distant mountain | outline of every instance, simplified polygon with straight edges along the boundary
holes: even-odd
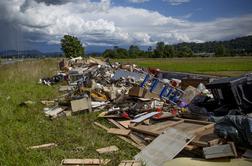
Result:
[[[248,36],[244,37],[241,37],[234,39],[226,41],[211,41],[203,43],[186,43],[186,42],[172,45],[178,50],[185,46],[189,47],[195,53],[207,52],[208,53],[213,53],[215,52],[217,47],[222,46],[229,51],[232,55],[247,53],[252,53],[252,36]]]
[[[7,50],[5,51],[1,51],[0,53],[0,57],[7,57],[5,58],[12,57],[19,57],[30,58],[47,57],[57,57],[62,55],[62,53],[60,52],[56,52],[44,53],[40,51],[36,50],[24,50],[20,51],[14,50]]]

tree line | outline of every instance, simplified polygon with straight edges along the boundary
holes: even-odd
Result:
[[[252,56],[252,36],[248,36],[246,37],[242,37],[227,41],[216,41],[201,43],[187,43],[185,42],[177,44],[170,45],[163,42],[157,42],[155,47],[149,46],[147,50],[142,50],[139,46],[135,45],[130,45],[128,49],[122,48],[115,46],[111,49],[107,49],[101,54],[105,58],[161,58],[184,57],[207,56]],[[65,35],[61,41],[61,48],[64,53],[66,57],[70,57],[83,56],[85,52],[85,48],[78,39],[79,38],[69,35]]]
[[[131,45],[128,49],[122,48],[116,46],[112,49],[107,49],[102,53],[103,57],[114,58],[161,58],[184,57],[188,57],[203,56],[201,57],[210,56],[222,57],[225,56],[252,56],[252,36],[248,36],[246,37],[242,37],[227,41],[216,41],[201,43],[187,43],[185,42],[177,44],[172,45],[166,44],[163,42],[157,42],[156,46],[154,47],[149,46],[147,50],[142,50],[136,45]]]

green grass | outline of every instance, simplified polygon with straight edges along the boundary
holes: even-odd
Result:
[[[38,79],[45,76],[53,75],[57,69],[57,60],[41,60],[21,62],[16,64],[6,65],[0,66],[0,139],[0,165],[8,166],[15,165],[23,166],[32,165],[46,165],[50,166],[55,165],[59,165],[62,159],[67,158],[107,158],[112,159],[109,165],[118,165],[119,162],[124,159],[131,159],[139,151],[127,143],[110,134],[108,134],[103,130],[93,125],[93,121],[99,121],[107,125],[105,120],[97,118],[97,113],[83,114],[70,117],[63,117],[54,120],[50,120],[44,115],[42,110],[44,106],[38,102],[44,99],[53,99],[58,96],[57,86],[50,87],[37,84]],[[27,150],[26,148],[30,146],[42,144],[51,142],[57,143],[58,147],[48,150]],[[121,150],[113,154],[100,155],[94,150],[106,146],[115,145]],[[37,102],[34,106],[24,107],[19,106],[20,103],[26,100],[31,100]],[[83,147],[82,150],[77,151],[75,147]]]
[[[125,62],[134,63],[140,66],[145,67],[154,67],[159,68],[162,70],[169,71],[184,72],[199,73],[216,75],[220,75],[229,76],[238,75],[252,71],[252,57],[221,57],[219,58],[181,58],[159,59],[117,59],[114,61]]]

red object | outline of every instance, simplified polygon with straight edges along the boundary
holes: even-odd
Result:
[[[174,107],[171,111],[172,115],[176,116],[177,115],[177,111]]]
[[[163,115],[162,110],[161,108],[157,108],[156,112],[161,112],[159,113],[158,114],[153,117],[157,119],[158,119]]]
[[[129,119],[129,115],[125,112],[123,112],[123,114],[122,112],[120,116],[123,118]]]

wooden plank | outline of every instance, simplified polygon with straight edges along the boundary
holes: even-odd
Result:
[[[119,138],[125,141],[135,147],[141,150],[143,148],[129,139],[122,136],[119,136],[117,135]],[[94,122],[95,125],[107,131],[110,129],[105,126],[97,122]]]
[[[49,144],[45,144],[33,146],[28,147],[27,149],[49,149],[57,146],[57,144],[53,143],[47,143]]]
[[[110,129],[105,126],[97,122],[94,122],[95,125],[101,128],[102,128],[107,131]]]
[[[134,131],[147,134],[149,135],[156,136],[160,135],[162,132],[158,131],[154,131],[150,130],[150,127],[148,126],[142,125],[138,125],[136,126],[130,125],[129,128]]]
[[[205,125],[212,124],[213,122],[204,121],[189,119],[184,119],[184,122],[188,123],[192,123],[196,124]]]
[[[159,112],[151,112],[149,113],[144,115],[138,118],[132,120],[131,122],[135,123],[139,123],[155,115],[159,114]]]
[[[120,164],[118,165],[121,166],[142,166],[142,165],[141,161],[131,160],[122,160]]]
[[[145,147],[145,141],[141,139],[137,136],[132,133],[130,133],[129,136],[130,140],[131,139],[136,143],[143,148]]]
[[[203,153],[206,159],[210,159],[226,157],[233,157],[237,156],[236,150],[232,149],[235,147],[230,144],[226,144],[224,145],[218,145],[210,147],[207,147],[203,148]]]
[[[155,139],[139,153],[134,157],[135,160],[139,160],[143,161],[146,166],[159,166],[163,165],[166,161],[171,160],[181,151],[182,151],[185,146],[190,143],[190,142],[195,136],[191,134],[180,131],[173,128],[169,128],[165,133],[160,135]]]
[[[117,122],[125,128],[128,129],[131,122],[131,120],[128,120],[124,121],[119,121]]]
[[[98,149],[95,150],[100,154],[107,153],[115,152],[119,150],[119,148],[113,145],[113,146],[106,147]]]
[[[124,127],[119,124],[119,123],[112,119],[107,119],[117,127],[121,129],[126,129]]]
[[[110,162],[110,159],[63,159],[61,163],[63,164],[61,165],[105,165]]]
[[[198,133],[203,132],[203,131],[214,127],[214,123],[213,123],[206,125],[199,128],[195,129],[189,132],[197,134]]]
[[[111,134],[120,135],[124,136],[128,136],[130,132],[130,130],[123,129],[111,128],[110,128],[107,132]]]

